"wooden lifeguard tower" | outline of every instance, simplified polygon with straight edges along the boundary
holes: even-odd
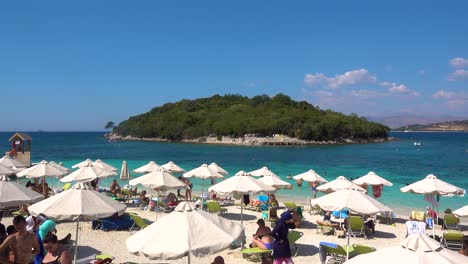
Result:
[[[31,143],[32,139],[31,138],[28,134],[24,133],[15,133],[9,140],[11,143],[11,147],[10,151],[9,151],[5,154],[8,155],[12,158],[17,160],[26,165],[29,167],[31,166]]]

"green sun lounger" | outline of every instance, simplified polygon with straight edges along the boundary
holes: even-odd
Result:
[[[270,256],[273,252],[273,250],[264,250],[257,247],[253,247],[255,248],[249,248],[241,250],[242,255],[247,255],[248,257],[257,258],[261,259],[262,254],[270,254]],[[303,233],[298,231],[292,230],[288,233],[288,239],[291,249],[292,247],[295,251],[294,256],[296,256],[298,252],[299,246],[295,243],[305,234]]]

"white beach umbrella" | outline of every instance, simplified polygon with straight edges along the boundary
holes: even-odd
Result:
[[[234,243],[240,243],[245,237],[243,227],[237,222],[197,209],[193,203],[189,202],[182,202],[177,206],[173,212],[163,217],[144,229],[136,233],[126,240],[127,249],[134,254],[140,254],[152,259],[165,260],[181,258],[188,255],[188,263],[190,263],[190,255],[199,256],[211,255],[216,253],[229,247]]]
[[[55,167],[60,170],[66,174],[70,172],[71,170],[62,165],[57,163],[53,161],[52,161],[50,162],[49,163],[49,164]]]
[[[178,179],[167,171],[160,167],[159,169],[144,175],[136,178],[129,181],[129,184],[133,186],[140,184],[148,188],[154,189],[159,188],[160,190],[179,189],[185,189],[189,187],[185,183]]]
[[[427,236],[417,233],[409,235],[399,246],[383,248],[371,253],[358,255],[344,263],[349,264],[369,264],[380,263],[378,264],[411,263],[438,264],[453,264],[468,263],[468,257],[440,246],[440,243]]]
[[[97,160],[93,162],[93,166],[99,167],[99,168],[110,171],[115,171],[116,173],[118,169],[106,163],[99,159],[97,159]]]
[[[1,164],[0,165],[0,175],[8,175],[17,173],[17,171],[5,166]]]
[[[430,174],[422,180],[416,182],[407,186],[400,188],[401,192],[418,194],[429,195],[454,196],[464,196],[465,190],[443,181],[438,179],[434,174]],[[434,219],[432,225],[433,235],[435,235],[435,230],[436,219]]]
[[[175,162],[170,161],[169,162],[160,166],[167,170],[173,173],[182,173],[187,171],[174,163]]]
[[[467,217],[468,215],[468,205],[465,206],[460,208],[454,211],[453,210],[453,214],[457,215],[461,217]]]
[[[280,177],[271,175],[267,175],[257,180],[264,183],[277,189],[291,189],[293,188],[292,184],[282,180]]]
[[[262,168],[249,172],[251,176],[258,176],[256,177],[271,175],[278,177],[276,174],[266,167],[262,167]]]
[[[202,164],[201,166],[187,172],[183,174],[184,177],[189,178],[193,177],[203,179],[219,178],[223,178],[224,176],[208,166],[207,164]]]
[[[328,182],[327,180],[322,177],[315,171],[311,169],[303,173],[297,175],[292,178],[295,180],[302,180],[308,182],[315,182],[324,183]]]
[[[40,214],[43,214],[49,218],[57,220],[76,220],[76,240],[74,262],[75,264],[78,250],[78,239],[79,221],[95,219],[112,216],[116,213],[120,215],[124,213],[126,208],[125,204],[120,203],[105,195],[95,191],[83,183],[78,183],[67,190],[28,207],[30,213],[36,216]]]
[[[17,169],[25,168],[28,166],[19,161],[10,157],[11,156],[6,155],[1,158],[0,159],[0,164],[5,166],[9,168],[19,168]]]
[[[297,175],[292,178],[295,180],[300,180],[311,183],[324,183],[328,182],[327,180],[320,176],[317,172],[312,169],[309,170],[303,173]],[[308,188],[308,194],[307,201],[309,212],[311,208],[309,201],[311,196],[311,188]]]
[[[130,174],[127,164],[128,163],[124,160],[122,163],[120,175],[120,179],[123,180],[129,180],[130,178]]]
[[[35,178],[50,177],[57,177],[65,174],[67,173],[63,171],[48,163],[48,162],[44,160],[39,163],[35,165],[16,174],[19,177]],[[47,191],[45,187],[45,179],[43,182],[43,193],[44,195]]]
[[[138,173],[149,173],[156,170],[160,168],[161,167],[154,162],[155,161],[151,161],[145,165],[138,168],[134,170],[133,171],[133,172]]]
[[[244,171],[239,171],[235,176],[228,178],[223,181],[208,188],[208,192],[215,192],[221,194],[232,194],[243,195],[247,194],[252,195],[262,193],[270,194],[271,193],[275,193],[276,189],[252,177]],[[241,201],[241,224],[243,224],[243,204]]]
[[[212,163],[208,165],[209,168],[213,170],[214,170],[220,174],[224,175],[228,175],[228,172],[221,167],[216,163],[212,162]]]
[[[370,185],[378,185],[393,186],[393,184],[385,179],[379,176],[372,171],[369,172],[369,173],[353,181],[356,184],[361,185],[365,184]]]
[[[116,176],[116,172],[112,171],[108,171],[88,164],[87,166],[82,167],[59,180],[62,182],[70,182],[74,181],[81,182],[86,182],[91,181],[98,178],[103,178],[107,177]]]
[[[343,189],[312,200],[310,201],[311,205],[317,205],[324,210],[329,211],[333,211],[335,210],[340,211],[346,208],[352,213],[372,215],[381,212],[383,213],[388,212],[392,212],[392,210],[386,206],[362,192],[355,190]],[[349,230],[348,235],[347,245],[348,249],[350,244],[349,239]]]
[[[317,187],[317,190],[327,194],[333,192],[340,190],[347,189],[353,189],[362,192],[367,192],[367,190],[366,190],[352,182],[348,180],[343,176],[339,176],[334,180]]]
[[[38,193],[15,182],[9,181],[9,178],[6,176],[0,176],[0,208],[19,206],[29,203],[33,203],[44,199],[44,196]]]
[[[93,165],[93,161],[91,159],[87,159],[83,161],[72,166],[72,168],[81,168],[87,166]]]
[[[443,181],[439,179],[433,174],[430,174],[422,180],[416,182],[407,186],[401,188],[400,190],[403,192],[413,193],[420,194],[428,194],[446,196],[464,196],[465,190]]]

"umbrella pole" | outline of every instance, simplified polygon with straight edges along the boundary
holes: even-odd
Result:
[[[308,192],[308,196],[307,201],[308,212],[312,211],[311,210],[310,203],[310,199],[311,189],[309,185],[308,190],[309,188]]]
[[[190,264],[191,262],[190,255],[190,251],[187,256],[187,263]]]
[[[79,238],[78,240],[79,224],[79,217],[77,218],[76,229],[76,236],[75,234],[76,242],[75,247],[74,258],[73,263],[77,264],[76,263],[76,262],[78,251],[78,244]]]
[[[269,222],[270,220],[270,207],[271,199],[269,194],[268,197],[268,215],[267,213],[268,217],[267,221]]]
[[[243,206],[244,202],[243,204],[243,198],[241,198],[241,225],[243,229]]]
[[[347,260],[349,260],[349,255],[350,239],[350,221],[349,221],[348,222],[348,226],[347,235],[348,239],[347,237]],[[349,217],[348,215],[348,219],[349,220]],[[341,216],[341,211],[340,214]]]
[[[157,221],[157,216],[159,208],[160,196],[160,192],[158,188],[157,195],[158,195],[157,199],[156,214],[155,212],[156,217],[155,217]]]

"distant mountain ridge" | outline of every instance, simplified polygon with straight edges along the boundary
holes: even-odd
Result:
[[[425,125],[417,124],[407,125],[393,130],[396,131],[425,131],[429,132],[442,131],[463,131],[468,132],[468,120],[458,120],[456,121],[450,121],[444,122]]]
[[[396,114],[398,115],[380,116],[365,116],[368,120],[383,124],[391,128],[392,129],[396,129],[404,126],[411,125],[415,124],[426,125],[445,122],[456,120],[463,120],[467,119],[467,117],[447,115],[440,115],[436,116],[432,115],[428,116],[429,115],[423,115],[401,114],[402,115]]]

